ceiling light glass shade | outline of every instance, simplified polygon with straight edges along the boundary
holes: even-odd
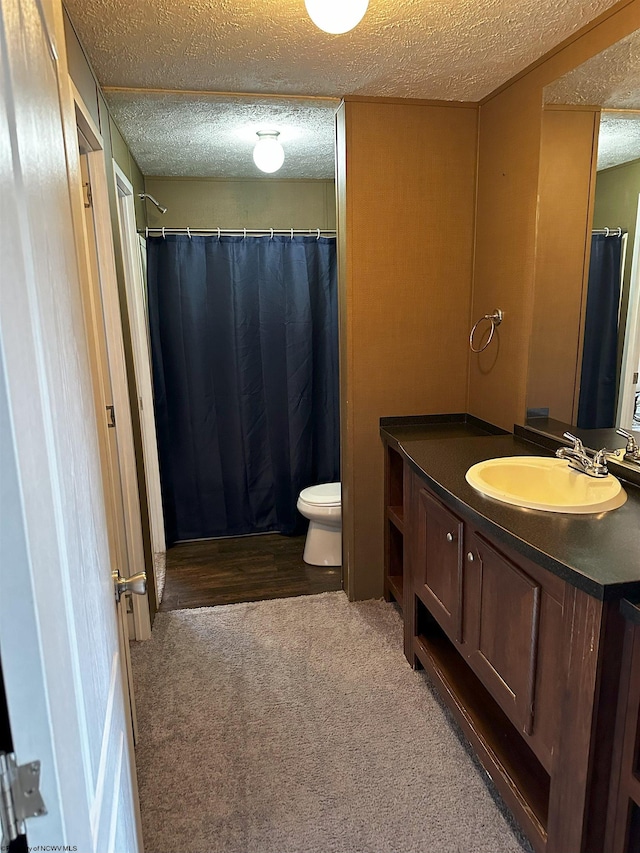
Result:
[[[369,0],[305,0],[305,5],[310,18],[318,28],[331,34],[342,34],[354,28],[362,19],[368,7]]]
[[[275,131],[269,132],[257,132],[258,140],[253,152],[253,158],[256,165],[260,170],[266,173],[273,173],[280,169],[283,164],[285,157],[284,151],[281,144],[278,140],[279,132]]]

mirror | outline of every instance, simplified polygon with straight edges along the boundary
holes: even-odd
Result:
[[[618,426],[640,430],[640,403],[638,378],[640,350],[640,30],[592,58],[545,88],[542,121],[536,243],[535,297],[527,393],[527,416],[545,416],[589,430]]]

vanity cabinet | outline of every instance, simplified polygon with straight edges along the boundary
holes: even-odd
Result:
[[[622,610],[626,620],[625,636],[613,763],[609,816],[605,849],[610,853],[637,853],[640,849],[640,606],[624,600]]]
[[[465,515],[463,506],[438,494],[405,461],[403,523],[405,654],[413,668],[425,668],[536,850],[547,853],[584,853],[603,850],[612,744],[613,723],[623,626],[616,607],[586,594],[492,536]]]
[[[554,656],[543,653],[560,640],[561,612],[564,591],[554,583],[557,579],[530,566],[519,565],[507,557],[480,534],[473,530],[468,536],[466,559],[465,615],[467,627],[467,660],[474,671],[516,727],[532,739],[531,746],[547,767],[550,761],[551,744],[538,737],[540,727],[536,718],[544,717],[548,705],[560,702],[560,685],[549,670],[554,668]]]
[[[439,622],[450,638],[458,642],[462,642],[462,571],[463,567],[462,556],[464,545],[464,526],[461,520],[424,489],[418,490],[417,505],[417,553],[419,557],[415,563],[412,578],[412,590],[437,617]]]

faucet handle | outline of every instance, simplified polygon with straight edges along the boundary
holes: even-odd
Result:
[[[584,449],[582,441],[571,433],[567,431],[563,433],[563,437],[567,439],[572,442],[573,442],[574,446],[574,450],[579,451],[583,451]]]
[[[625,450],[625,454],[638,458],[640,457],[640,449],[634,435],[630,432],[619,427],[615,432],[619,435],[626,438],[627,442]]]
[[[603,448],[596,452],[593,457],[593,463],[594,467],[604,467],[606,470],[607,464],[607,456],[612,454],[607,448]]]

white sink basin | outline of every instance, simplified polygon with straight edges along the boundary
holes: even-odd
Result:
[[[553,512],[586,514],[603,512],[618,508],[625,503],[627,496],[619,481],[611,473],[603,478],[595,478],[569,468],[566,459],[521,456],[490,459],[472,466],[466,473],[466,481],[480,492],[497,500],[517,506]]]

